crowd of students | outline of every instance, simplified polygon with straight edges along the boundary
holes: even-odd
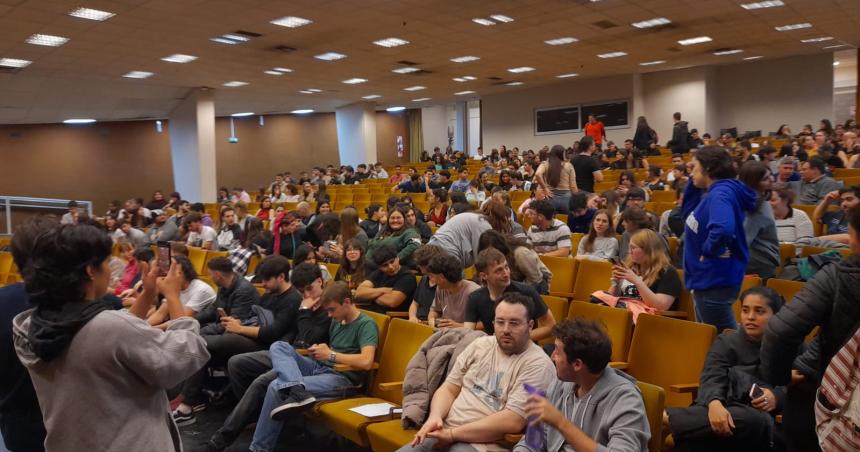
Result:
[[[860,254],[860,186],[843,186],[831,176],[836,168],[854,167],[860,150],[854,122],[832,129],[828,120],[795,136],[783,125],[774,137],[754,146],[746,139],[701,137],[675,114],[670,172],[646,161],[659,153],[656,134],[643,117],[622,150],[606,140],[603,124],[591,117],[584,137],[569,148],[560,145],[522,152],[504,147],[469,157],[460,152],[434,150],[405,172],[398,165],[390,176],[381,164],[319,168],[297,174],[280,173],[253,197],[242,188],[220,189],[218,221],[177,193],[112,203],[104,217],[89,219],[73,201],[60,221],[41,217],[16,229],[10,249],[26,284],[0,289],[0,302],[10,322],[3,336],[17,354],[4,357],[14,371],[4,385],[3,434],[11,450],[132,450],[180,450],[177,426],[188,425],[213,399],[234,398],[238,401],[220,429],[200,445],[201,450],[224,450],[247,425],[256,422],[251,451],[273,451],[283,428],[301,428],[299,413],[319,399],[342,398],[359,392],[380,343],[375,321],[360,311],[405,312],[409,321],[428,324],[440,332],[482,330],[487,336],[462,335],[463,347],[442,384],[428,395],[427,410],[413,441],[401,450],[501,450],[496,441],[538,420],[549,426],[543,432],[546,450],[575,449],[646,450],[650,433],[641,397],[629,375],[608,366],[612,346],[604,330],[593,321],[555,319],[544,300],[554,276],[540,256],[612,261],[612,275],[594,301],[613,299],[611,305],[651,314],[676,309],[684,286],[691,291],[698,321],[738,332],[722,334],[712,347],[693,407],[668,409],[664,420],[681,450],[812,450],[842,429],[838,415],[814,417],[815,402],[830,410],[857,405],[849,396],[834,400],[815,395],[833,358],[851,359],[843,347],[856,333],[860,316],[851,287],[860,262],[855,255],[819,270],[792,304],[764,287],[739,293],[745,273],[772,279],[781,263],[780,242],[845,248]],[[368,178],[384,179],[393,187],[388,203],[367,206],[364,221],[352,205],[334,213],[326,186],[358,183]],[[228,252],[207,262],[209,286],[187,258],[188,246]],[[646,210],[646,201],[665,189],[676,191],[677,206],[660,214]],[[173,256],[169,271],[160,276],[150,245],[170,241]],[[218,393],[204,389],[211,368],[226,368],[231,385]],[[594,194],[607,169],[622,170],[616,188]],[[850,394],[854,388],[824,383],[825,394]],[[808,348],[801,341],[815,325],[822,330]],[[534,343],[555,337],[551,357]],[[511,205],[511,191],[529,192],[522,205]],[[679,255],[669,253],[669,238],[682,238]],[[740,295],[742,326],[738,328],[732,306]],[[469,174],[468,157],[482,161],[478,175]],[[430,209],[423,213],[412,200],[425,195]],[[546,397],[527,394],[524,384],[546,390]],[[262,258],[253,275],[246,275],[252,257]],[[794,205],[815,205],[812,218]],[[827,228],[824,236],[814,237],[814,222]],[[785,414],[784,428],[775,427],[774,415]],[[648,178],[638,181],[635,169],[648,169]],[[536,450],[524,439],[514,450]],[[340,264],[333,276],[324,263]],[[98,422],[79,421],[100,412]],[[770,141],[786,142],[777,152]],[[575,247],[571,233],[583,234]]]

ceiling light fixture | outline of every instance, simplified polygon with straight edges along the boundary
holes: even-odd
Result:
[[[473,81],[477,79],[476,77],[465,75],[467,76],[456,77],[451,80],[453,80],[459,82]]]
[[[848,46],[844,44],[839,44],[837,45],[832,45],[824,47],[822,48],[825,49],[832,49],[846,47]]]
[[[406,107],[402,106],[393,106],[391,107],[386,108],[387,113],[388,112],[397,112],[402,111],[406,109]]]
[[[756,56],[752,56],[743,58],[743,60],[749,61],[756,60],[763,58],[763,56],[758,55]]]
[[[305,90],[312,92],[313,93],[318,93],[322,92],[322,90],[314,88],[309,88]]]
[[[0,58],[0,67],[23,68],[32,64],[32,61],[20,59],[10,58]]]
[[[140,79],[144,79],[152,76],[155,73],[143,71],[131,71],[127,73],[122,76],[126,78]]]
[[[506,83],[507,86],[517,86],[522,85],[525,83],[521,81],[514,81],[512,82]]]
[[[236,113],[230,115],[233,117],[244,117],[251,116],[255,114],[254,112],[242,112],[240,113]]]
[[[612,52],[600,54],[596,55],[600,58],[604,59],[615,58],[625,56],[627,55],[627,53],[622,51],[614,51],[616,52]]]
[[[167,57],[160,59],[163,61],[175,63],[187,63],[196,60],[197,58],[196,56],[181,54],[174,54]]]
[[[547,44],[556,46],[559,45],[563,45],[573,43],[578,41],[578,39],[571,37],[560,37],[562,38],[557,38],[543,41]]]
[[[800,41],[803,43],[813,43],[822,42],[832,40],[835,38],[828,36],[825,37],[823,37],[804,39]]]
[[[767,8],[784,6],[784,2],[780,0],[772,0],[770,1],[765,1],[743,4],[740,5],[743,9],[750,10],[760,9]]]
[[[580,74],[576,73],[567,73],[565,74],[557,75],[556,78],[567,78],[576,77]]]
[[[402,67],[404,68],[400,68],[392,70],[392,72],[400,74],[406,74],[419,71],[422,69],[415,67]]]
[[[491,18],[498,22],[505,23],[513,22],[515,20],[514,19],[508,16],[500,14],[494,14],[490,16]]]
[[[369,80],[362,78],[349,78],[351,79],[343,80],[342,83],[347,84],[358,84],[367,82]]]
[[[495,21],[484,18],[473,18],[472,21],[480,25],[486,26],[490,26],[497,25]]]
[[[265,74],[279,76],[283,75],[283,73],[278,71],[272,70],[268,70],[264,71]]]
[[[691,45],[703,43],[712,41],[711,37],[705,36],[701,36],[699,37],[690,38],[677,41],[680,45]]]
[[[79,18],[97,21],[104,21],[110,18],[115,16],[115,13],[88,8],[83,7],[79,7],[69,12],[68,15]]]
[[[416,85],[418,86],[413,86],[405,88],[403,89],[406,91],[416,91],[426,89],[426,87],[424,86]]]
[[[300,90],[299,93],[306,94],[314,94],[314,92],[313,91],[305,90]]]
[[[517,68],[512,68],[506,69],[509,71],[507,72],[515,73],[519,73],[530,72],[535,70],[535,68],[531,67],[515,67]]]
[[[340,53],[334,52],[327,52],[322,54],[316,55],[313,57],[321,60],[330,61],[339,60],[347,57],[345,55]]]
[[[210,38],[210,41],[223,44],[232,45],[238,44],[241,42],[219,37],[215,37],[217,38]]]
[[[220,36],[226,39],[243,42],[247,42],[251,39],[249,37],[237,34],[229,33]]]
[[[792,24],[774,27],[776,31],[780,31],[780,32],[796,30],[801,29],[810,28],[813,26],[809,23],[798,23],[796,24]]]
[[[362,99],[371,100],[376,99],[381,97],[383,96],[379,95],[374,94],[372,95],[362,96]]]
[[[663,64],[667,62],[664,60],[656,60],[652,61],[644,62],[640,63],[640,66],[649,66]]]
[[[298,109],[290,112],[290,113],[295,114],[307,114],[312,113],[315,111],[312,109]]]
[[[70,119],[67,119],[63,121],[63,123],[68,124],[86,124],[95,123],[96,121],[95,119],[87,118],[86,119],[82,118],[74,118]]]
[[[291,28],[297,28],[312,23],[312,21],[308,19],[303,18],[294,16],[287,16],[271,21],[270,23],[281,26]]]
[[[736,54],[744,52],[742,49],[727,49],[729,50],[724,50],[713,52],[713,55],[718,56],[722,56]]]
[[[391,37],[383,39],[372,42],[376,45],[389,48],[408,44],[411,42],[398,38]]]
[[[655,27],[665,25],[671,23],[671,21],[664,17],[659,17],[651,19],[637,22],[631,24],[633,27],[642,29]]]
[[[43,34],[33,34],[25,41],[30,44],[45,46],[57,47],[62,45],[69,41],[69,38],[58,36],[49,35]]]
[[[839,66],[840,64],[840,62],[838,61],[834,61],[833,64],[833,66]]]
[[[248,85],[248,82],[240,81],[231,81],[224,83],[223,86],[228,87],[239,87]]]
[[[287,73],[293,72],[293,70],[289,68],[280,67],[276,67],[271,70],[273,70],[278,72]]]
[[[411,100],[414,102],[421,102],[429,100],[431,100],[431,98],[427,97],[424,97],[420,98]]]
[[[459,96],[462,95],[474,94],[476,92],[474,91],[469,90],[465,91],[455,92],[454,94]]]
[[[450,59],[450,61],[457,63],[462,63],[474,61],[481,59],[477,56],[473,56],[469,55],[470,56],[463,56]]]

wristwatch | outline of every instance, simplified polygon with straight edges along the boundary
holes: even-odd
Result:
[[[329,360],[331,363],[335,363],[336,361],[336,352],[333,351],[330,353]]]

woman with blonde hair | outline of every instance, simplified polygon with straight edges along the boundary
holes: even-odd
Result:
[[[594,213],[588,234],[583,237],[579,243],[576,255],[576,259],[601,260],[608,260],[618,255],[618,241],[615,235],[613,227],[612,218],[606,210],[600,210]]]
[[[641,229],[633,234],[630,240],[629,252],[623,263],[613,265],[611,295],[640,300],[646,305],[658,311],[671,310],[681,293],[682,288],[681,283],[677,270],[672,266],[662,241],[658,234],[650,229]]]

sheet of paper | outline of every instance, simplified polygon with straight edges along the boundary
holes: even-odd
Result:
[[[385,416],[389,414],[391,408],[395,407],[395,405],[386,402],[382,403],[368,404],[359,406],[349,409],[356,413],[370,418],[375,417]]]

